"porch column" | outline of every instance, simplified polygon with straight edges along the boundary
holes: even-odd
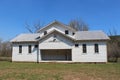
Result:
[[[41,58],[41,50],[39,50],[39,63],[42,59]]]
[[[37,54],[37,62],[39,63],[41,60],[41,51],[42,50],[38,49]]]

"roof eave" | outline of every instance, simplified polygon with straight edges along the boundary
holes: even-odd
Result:
[[[39,41],[11,41],[11,43],[28,43],[37,42]]]
[[[75,40],[78,41],[83,41],[81,42],[88,41],[107,41],[111,39],[92,39],[84,40],[86,39],[82,40]]]

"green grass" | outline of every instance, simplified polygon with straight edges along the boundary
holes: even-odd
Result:
[[[99,64],[65,64],[59,63],[61,64],[55,63],[38,63],[40,64],[34,63],[17,63],[13,62],[1,61],[0,64],[0,80],[120,80],[120,64],[118,63]]]

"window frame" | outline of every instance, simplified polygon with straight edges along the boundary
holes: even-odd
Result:
[[[76,49],[78,46],[79,48],[79,44],[75,44]]]
[[[34,45],[34,48],[38,48],[38,45]]]
[[[30,45],[28,45],[28,53],[32,53],[32,46]]]
[[[57,36],[58,35],[54,34],[53,37],[56,38]]]
[[[72,34],[73,35],[75,35],[74,31]]]
[[[21,55],[22,51],[22,45],[19,45],[19,52]]]
[[[65,34],[69,34],[69,30],[65,30]]]
[[[44,35],[48,34],[47,33],[47,31],[44,31]]]
[[[98,44],[94,44],[94,51],[95,53],[99,53],[99,45]]]
[[[87,53],[87,45],[86,44],[82,44],[82,49],[83,53]]]

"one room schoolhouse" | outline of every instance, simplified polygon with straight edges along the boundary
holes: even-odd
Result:
[[[11,40],[12,44],[12,61],[33,62],[107,62],[107,42],[109,39],[109,37],[102,31],[77,31],[74,29],[57,21],[54,21],[37,31],[37,33],[29,34],[31,33],[25,34],[21,34]]]

